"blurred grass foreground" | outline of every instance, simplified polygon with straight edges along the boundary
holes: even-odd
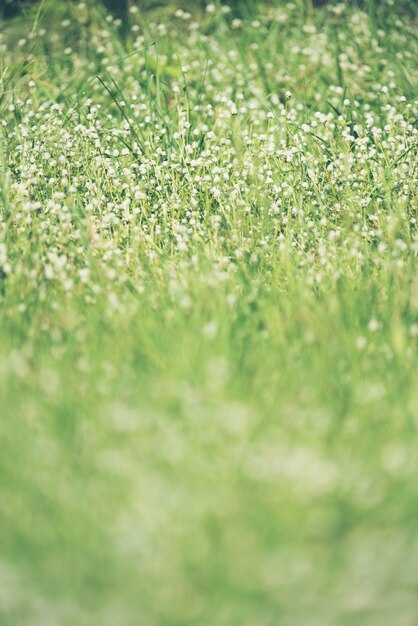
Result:
[[[411,1],[351,2],[120,2],[3,2],[0,50],[0,626],[416,626],[418,622],[418,298],[416,162],[417,134],[417,4]]]

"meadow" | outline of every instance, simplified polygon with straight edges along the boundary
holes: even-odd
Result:
[[[418,622],[418,404],[417,57],[417,4],[392,0],[334,3],[314,7],[311,2],[145,2],[131,6],[123,20],[108,12],[100,2],[45,1],[23,5],[23,11],[0,23],[0,626],[415,626]]]

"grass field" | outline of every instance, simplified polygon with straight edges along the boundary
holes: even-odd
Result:
[[[391,1],[339,4],[316,7],[299,1],[216,4],[149,2],[138,12],[133,5],[125,23],[107,15],[99,2],[70,3],[43,0],[0,26],[0,626],[415,626],[418,622],[418,250],[416,178],[418,53],[416,4]]]

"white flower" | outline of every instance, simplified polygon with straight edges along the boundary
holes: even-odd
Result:
[[[207,323],[203,328],[203,334],[207,339],[212,340],[216,337],[218,330],[218,326],[217,322],[214,320],[212,321]]]
[[[356,342],[356,346],[359,351],[363,351],[366,348],[367,344],[367,339],[363,336],[361,336],[357,338]]]
[[[375,319],[371,319],[368,324],[368,330],[371,332],[376,332],[380,327],[381,326],[379,321]]]

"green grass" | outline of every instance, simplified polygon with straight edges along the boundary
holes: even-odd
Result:
[[[0,67],[1,152],[0,167],[0,626],[413,626],[418,623],[418,453],[418,238],[416,221],[417,71],[416,9],[414,3],[348,3],[312,9],[310,3],[234,3],[231,13],[216,4],[203,11],[195,4],[147,3],[147,8],[130,14],[124,28],[97,3],[77,4],[45,1],[2,25]]]

